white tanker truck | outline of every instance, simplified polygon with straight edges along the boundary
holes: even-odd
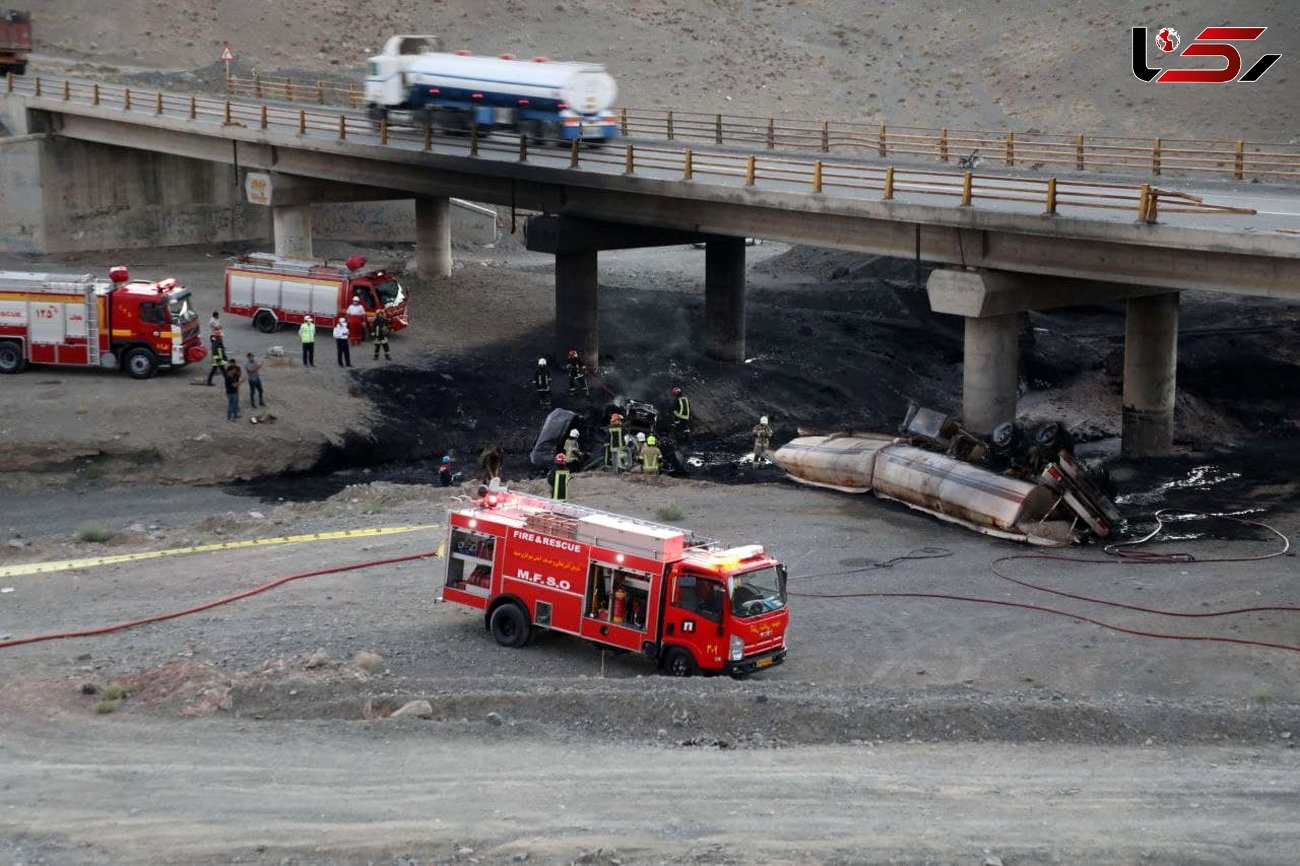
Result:
[[[443,52],[439,38],[431,35],[400,35],[389,38],[382,53],[369,59],[366,82],[366,99],[371,119],[426,126],[449,132],[467,133],[472,129],[483,135],[499,129],[539,141],[602,143],[618,135],[617,117],[609,110],[617,95],[616,83],[601,64],[553,61],[540,57],[520,61],[507,54],[496,57],[470,55],[469,51]]]

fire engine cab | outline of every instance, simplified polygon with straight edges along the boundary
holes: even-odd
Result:
[[[501,646],[523,647],[537,630],[551,630],[581,637],[600,645],[642,653],[671,675],[686,676],[703,672],[741,676],[782,662],[786,657],[786,569],[758,544],[726,549],[677,528],[503,490],[483,489],[474,504],[450,512],[443,600],[482,610],[486,627]]]

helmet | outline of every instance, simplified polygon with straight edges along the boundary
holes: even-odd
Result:
[[[647,441],[646,433],[642,432],[638,432],[636,435],[636,440],[639,442],[643,442]]]
[[[618,424],[622,422],[623,416],[616,412],[610,415],[610,424]]]
[[[449,464],[452,462],[450,456],[444,455],[441,459],[441,464]]]
[[[571,359],[575,359],[579,357],[579,352],[575,349],[570,349],[568,352],[568,357]]]
[[[562,453],[557,453],[555,457],[554,461],[557,466],[561,466],[566,464],[567,460],[566,456]]]
[[[579,438],[579,430],[575,428],[570,430],[569,435],[568,433],[569,438]]]
[[[546,366],[547,363],[545,358],[539,358],[538,361],[538,366]]]
[[[657,438],[652,435],[646,438],[646,444],[652,446],[657,445]]]
[[[683,392],[681,388],[677,386],[673,386],[671,390],[672,396],[681,396]]]
[[[337,319],[339,323],[346,323],[346,320],[347,321],[345,316],[341,316]]]
[[[759,420],[759,424],[765,425],[769,424],[768,416],[761,416]]]
[[[354,294],[353,301],[360,303],[360,295],[358,294]]]

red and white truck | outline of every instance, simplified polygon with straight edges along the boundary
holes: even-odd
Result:
[[[450,512],[443,599],[483,611],[485,625],[499,644],[512,648],[526,645],[538,629],[575,635],[603,646],[642,653],[671,675],[686,676],[703,672],[741,676],[781,663],[786,657],[786,569],[759,544],[727,549],[696,539],[681,529],[508,491],[484,490],[473,504]]]
[[[263,333],[273,333],[283,324],[298,325],[310,314],[318,324],[327,324],[344,315],[354,296],[359,297],[369,323],[379,308],[384,309],[391,330],[398,331],[409,326],[406,294],[395,276],[387,270],[362,271],[368,260],[363,256],[353,256],[343,262],[286,258],[264,253],[249,253],[233,259],[225,272],[225,311],[233,315],[251,317],[255,326]]]
[[[11,72],[18,75],[25,74],[29,53],[32,47],[31,19],[28,13],[15,10],[0,12],[0,76]]]
[[[131,280],[126,267],[112,267],[108,280],[82,275],[0,271],[0,373],[21,373],[29,363],[56,365],[118,367],[137,379],[149,379],[159,368],[177,368],[206,358],[197,315],[189,306],[190,292],[171,278],[158,282]]]

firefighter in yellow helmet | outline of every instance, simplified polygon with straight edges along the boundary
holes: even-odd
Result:
[[[642,471],[646,474],[659,474],[662,453],[657,444],[657,437],[652,435],[646,438],[645,443],[640,450],[640,458]]]

